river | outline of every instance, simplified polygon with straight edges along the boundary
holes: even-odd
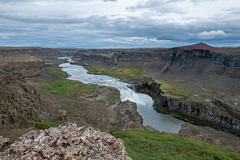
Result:
[[[102,75],[88,74],[88,71],[84,68],[83,67],[78,65],[70,64],[71,60],[71,59],[67,57],[63,57],[59,59],[68,59],[68,61],[69,62],[60,64],[60,66],[64,72],[66,72],[69,76],[67,79],[73,80],[80,81],[87,84],[95,84],[105,86],[113,87],[119,90],[120,92],[120,98],[122,102],[128,100],[137,104],[137,110],[143,119],[143,125],[145,126],[149,126],[157,130],[162,132],[162,131],[166,132],[177,133],[179,132],[184,121],[175,118],[169,115],[159,113],[154,110],[153,105],[153,101],[151,97],[146,94],[144,94],[138,93],[128,87],[130,84],[122,82],[119,79],[108,76]]]

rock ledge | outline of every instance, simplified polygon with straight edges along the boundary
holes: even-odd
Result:
[[[0,154],[0,159],[6,160],[9,159],[66,159],[104,159],[115,159],[119,160],[123,159],[130,160],[132,159],[126,155],[126,151],[122,140],[118,139],[111,135],[107,133],[96,130],[90,127],[79,127],[75,124],[68,124],[66,125],[60,126],[57,128],[50,128],[46,130],[32,131],[24,135],[17,140],[12,144],[4,149]]]

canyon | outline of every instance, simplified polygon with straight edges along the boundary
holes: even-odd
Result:
[[[141,91],[148,89],[150,94],[156,100],[156,110],[160,112],[167,113],[177,111],[183,120],[185,116],[193,116],[192,121],[197,122],[198,120],[202,121],[209,122],[209,125],[226,130],[233,133],[238,134],[240,130],[240,106],[239,102],[240,76],[240,59],[239,48],[217,48],[201,43],[190,46],[186,46],[166,49],[161,48],[147,49],[115,49],[78,51],[73,57],[73,60],[83,65],[93,65],[110,67],[115,68],[141,68],[145,74],[153,79],[162,79],[181,83],[185,83],[192,86],[202,94],[207,96],[206,101],[200,102],[192,100],[185,102],[186,97],[181,98],[169,97],[163,96],[163,91],[159,90],[160,86],[151,82],[147,84],[143,82],[142,87],[138,86]],[[137,79],[135,84],[139,83]]]
[[[196,45],[170,48],[147,48],[125,49],[75,49],[53,48],[28,48],[0,47],[0,71],[1,75],[0,80],[0,135],[10,138],[12,140],[7,140],[1,137],[1,144],[4,144],[1,151],[10,147],[14,140],[33,129],[37,129],[36,126],[39,122],[54,122],[61,124],[76,123],[79,126],[94,127],[92,128],[111,133],[118,131],[125,131],[132,128],[139,128],[153,130],[149,127],[143,126],[143,120],[137,111],[137,105],[128,101],[121,102],[119,92],[112,88],[77,82],[73,82],[66,80],[67,75],[57,66],[65,61],[57,59],[59,57],[72,57],[73,63],[86,67],[91,66],[102,67],[114,69],[121,68],[139,68],[143,73],[142,77],[136,77],[127,82],[133,85],[136,91],[150,95],[154,101],[154,109],[160,113],[169,114],[194,124],[209,126],[213,128],[237,135],[240,133],[240,59],[240,47],[233,48],[229,47],[221,48],[217,48],[201,43]],[[223,136],[213,131],[206,130],[200,127],[185,123],[179,133],[170,135],[201,139],[205,141],[211,141],[211,142],[235,151],[240,152],[238,147],[240,143],[239,137],[229,138],[229,136]],[[70,93],[57,93],[59,90],[50,89],[51,85],[55,87],[62,85],[68,87],[74,86],[71,91],[65,90]],[[171,93],[166,89],[166,85],[173,84]],[[184,89],[179,91],[179,86],[184,85]],[[185,90],[185,85],[191,92]],[[35,132],[34,137],[41,132]],[[216,139],[220,136],[223,139]],[[195,133],[197,129],[200,133]],[[122,155],[126,156],[125,151]],[[73,128],[76,129],[75,124]]]

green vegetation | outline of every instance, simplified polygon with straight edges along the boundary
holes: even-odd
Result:
[[[0,102],[0,106],[4,107],[5,108],[9,109],[9,105],[8,104],[4,102]]]
[[[77,97],[76,100],[79,101],[83,101],[85,99],[81,97]]]
[[[47,129],[51,127],[58,127],[59,125],[57,123],[53,122],[37,122],[36,124],[36,128],[41,129],[42,130]]]
[[[48,93],[60,95],[70,95],[72,93],[73,89],[76,86],[70,82],[72,81],[66,80],[60,80],[58,81],[53,81],[47,84],[46,84],[42,87],[42,91],[45,93]]]
[[[129,82],[135,81],[143,78],[144,76],[141,69],[139,68],[110,68],[106,67],[92,66],[93,65],[85,67],[88,69],[88,73],[99,74],[107,75],[110,76],[118,78],[122,80],[122,81]]]
[[[96,86],[88,85],[87,85],[83,83],[78,81],[64,80],[56,80],[58,81],[53,81],[47,84],[43,85],[42,90],[44,93],[48,94],[65,95],[72,95],[74,94],[74,90],[85,93],[89,93],[90,94],[96,91],[97,87]]]
[[[183,159],[194,160],[240,160],[240,154],[232,152],[224,148],[198,140],[194,140],[185,138],[180,138],[169,135],[159,133],[155,131],[148,131],[140,129],[132,129],[124,132],[117,132],[114,134],[117,138],[121,138],[124,142],[128,155],[137,160],[158,160],[162,159],[171,160],[179,160]]]
[[[79,91],[82,92],[86,93],[91,94],[95,92],[97,88],[96,86],[84,86],[86,87],[81,87],[80,86]]]
[[[98,101],[98,103],[103,103],[105,101],[101,99],[100,99],[96,101]]]
[[[66,78],[67,77],[66,73],[62,71],[60,67],[59,68],[58,64],[57,64],[52,63],[48,64],[47,68],[46,66],[47,70],[48,70],[53,73],[53,74],[62,78]]]
[[[78,112],[75,111],[72,113],[72,117],[73,116],[75,120],[80,120],[80,118],[78,117],[80,117]]]
[[[211,98],[205,95],[204,95],[198,91],[196,87],[191,86],[185,83],[179,82],[169,81],[157,79],[153,80],[157,82],[157,83],[161,84],[161,89],[164,93],[163,95],[167,97],[180,99],[182,103],[188,104],[192,102],[197,102],[205,104],[212,104],[210,100],[211,100]]]

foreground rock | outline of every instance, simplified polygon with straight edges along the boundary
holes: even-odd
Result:
[[[62,126],[58,128],[51,128],[44,131],[43,130],[37,131],[32,131],[26,134],[21,137],[8,147],[3,150],[0,154],[0,159],[49,159],[106,159],[122,159],[131,160],[131,158],[126,155],[126,151],[122,140],[118,139],[107,133],[92,129],[91,127],[79,127],[75,124],[70,124]]]

